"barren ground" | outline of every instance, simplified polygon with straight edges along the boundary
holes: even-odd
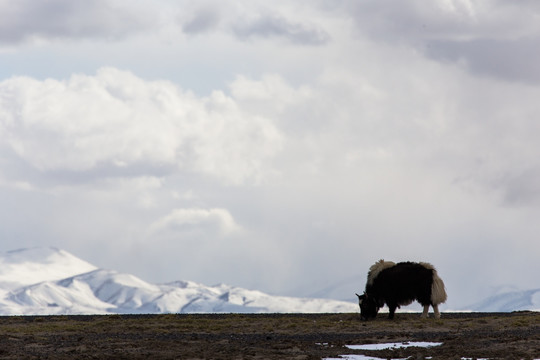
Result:
[[[89,359],[275,359],[319,359],[348,354],[362,354],[380,358],[405,358],[420,359],[430,356],[434,359],[485,358],[516,359],[540,359],[540,313],[519,312],[515,313],[443,313],[441,319],[420,319],[418,314],[397,313],[394,321],[387,320],[384,313],[372,322],[361,322],[358,314],[198,314],[78,316],[42,316],[0,317],[0,359]],[[343,345],[374,343],[396,342],[417,341],[442,342],[441,346],[426,348],[411,347],[402,349],[369,351],[347,349]]]

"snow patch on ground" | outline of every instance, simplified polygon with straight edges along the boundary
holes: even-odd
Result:
[[[366,344],[360,345],[345,345],[346,348],[353,350],[366,350],[370,351],[383,350],[392,350],[401,348],[414,347],[419,347],[428,348],[442,345],[442,343],[436,342],[396,342],[394,343]],[[344,360],[342,359],[351,360],[383,360],[385,359],[370,356],[362,355],[340,355],[340,358],[326,358],[322,360]],[[391,359],[394,360],[402,360],[400,359]]]
[[[354,350],[382,350],[403,348],[414,347],[422,347],[426,348],[438,346],[442,345],[442,343],[436,342],[401,342],[397,343],[387,343],[375,344],[353,345],[344,345],[348,348]]]
[[[322,360],[386,360],[386,359],[363,355],[340,355],[340,357],[338,358],[325,358]],[[405,360],[408,358],[396,358],[394,359],[390,359],[393,360]]]

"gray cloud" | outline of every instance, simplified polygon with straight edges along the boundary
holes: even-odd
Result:
[[[149,27],[153,20],[150,12],[140,12],[136,5],[124,3],[120,1],[95,0],[83,1],[55,0],[46,0],[37,2],[29,0],[3,1],[0,5],[0,42],[11,44],[23,42],[34,39],[71,38],[75,39],[96,37],[111,39],[120,38],[132,33],[141,31]]]
[[[426,54],[436,60],[453,62],[462,64],[470,71],[476,74],[499,78],[504,80],[531,83],[540,83],[540,63],[538,59],[540,55],[540,38],[521,38],[519,39],[479,39],[464,41],[431,41],[426,44]]]
[[[193,15],[187,20],[182,23],[181,25],[183,32],[187,34],[195,34],[204,33],[216,29],[220,21],[219,15],[216,9],[206,8],[205,9],[195,10],[193,11]]]
[[[509,81],[536,83],[540,80],[540,66],[537,59],[540,54],[538,32],[540,28],[537,19],[540,12],[540,8],[537,3],[527,2],[527,14],[522,13],[524,3],[491,1],[482,2],[454,1],[434,1],[427,3],[413,0],[400,2],[389,1],[371,2],[345,2],[345,7],[352,15],[361,32],[379,40],[391,43],[406,44],[414,47],[423,52],[434,60],[459,63],[464,65],[468,71],[477,75],[495,77]]]
[[[284,38],[295,44],[310,45],[321,45],[327,43],[330,38],[329,34],[320,28],[300,23],[293,22],[282,16],[275,14],[263,13],[253,19],[241,19],[232,25],[232,29],[235,35],[242,39],[248,39],[260,37],[263,38]]]
[[[367,1],[363,2],[351,1],[344,1],[342,10],[352,17],[362,34],[370,36],[378,40],[394,43],[406,43],[412,45],[419,45],[428,38],[450,38],[469,35],[474,31],[473,6],[468,6],[466,2],[445,2],[449,6],[444,6],[442,1],[434,1],[427,3],[420,1],[403,1],[399,2],[383,0],[384,1]]]
[[[192,35],[221,31],[230,33],[235,37],[243,41],[261,39],[281,39],[297,45],[324,45],[330,40],[330,35],[319,23],[311,21],[307,15],[299,16],[288,14],[287,7],[278,4],[270,10],[260,3],[254,1],[247,6],[243,4],[229,4],[225,5],[206,2],[191,4],[183,9],[178,19],[180,26],[185,34]],[[310,7],[300,6],[305,9]]]
[[[360,2],[352,1],[343,1],[340,9],[352,18],[363,33],[378,39],[394,43],[405,43],[411,45],[419,45],[430,40],[450,40],[499,39],[518,39],[537,32],[540,27],[536,21],[540,8],[537,4],[528,3],[526,14],[523,10],[523,2],[487,1],[483,2],[459,1],[448,1],[438,0],[427,3],[417,0],[397,2],[389,0]]]
[[[502,199],[505,205],[513,207],[529,206],[534,207],[540,206],[540,168],[532,168],[513,174],[506,174],[493,184],[495,188],[500,189],[503,195]]]

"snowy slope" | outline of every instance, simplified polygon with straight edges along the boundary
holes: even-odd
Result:
[[[7,290],[44,281],[58,280],[97,269],[96,267],[76,257],[65,251],[50,247],[51,248],[37,248],[23,249],[0,253],[0,289]]]
[[[522,310],[527,310],[540,311],[540,288],[528,290],[506,292],[491,296],[477,303],[470,306],[470,309],[474,311],[493,312],[508,312]]]
[[[322,299],[309,299],[273,296],[257,291],[233,287],[227,285],[207,286],[187,281],[179,281],[167,284],[150,284],[132,275],[109,270],[98,269],[94,266],[64,251],[53,248],[36,248],[19,250],[0,254],[0,267],[4,267],[0,273],[0,314],[6,315],[21,314],[96,314],[119,313],[225,312],[355,312],[359,308],[353,303]]]

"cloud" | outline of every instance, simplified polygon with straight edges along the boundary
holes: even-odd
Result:
[[[249,39],[258,37],[265,38],[283,38],[295,44],[308,45],[322,45],[328,42],[330,37],[327,32],[315,26],[301,23],[293,22],[284,17],[277,14],[266,13],[262,13],[252,18],[244,19],[240,19],[232,25],[232,29],[234,34],[241,39]]]
[[[187,34],[196,34],[205,33],[209,31],[214,30],[218,25],[220,20],[218,15],[220,15],[216,9],[208,7],[210,8],[197,9],[193,11],[187,19],[183,21],[180,19],[182,31]]]
[[[41,172],[62,173],[87,173],[98,172],[122,175],[161,169],[166,173],[184,171],[214,176],[226,182],[239,184],[245,181],[261,180],[263,168],[262,163],[280,151],[281,135],[277,128],[265,118],[245,114],[231,98],[220,92],[215,92],[209,97],[199,98],[166,81],[147,82],[130,73],[112,68],[102,68],[95,76],[75,75],[64,81],[49,79],[42,81],[18,76],[0,83],[0,134],[6,140],[3,146],[7,148],[26,164]]]
[[[437,60],[457,63],[464,65],[471,73],[498,78],[509,81],[516,81],[536,84],[540,82],[540,64],[536,60],[540,55],[540,51],[536,45],[540,42],[540,38],[522,38],[518,39],[478,39],[463,41],[431,41],[426,51],[428,55]]]
[[[121,1],[92,0],[80,2],[75,2],[67,0],[47,0],[36,2],[30,0],[8,1],[2,0],[0,4],[0,43],[13,44],[33,40],[39,40],[59,38],[79,39],[84,38],[121,38],[132,33],[137,33],[149,27],[155,19],[152,18],[151,12],[141,10],[138,5]]]
[[[417,0],[398,2],[384,0],[377,2],[363,2],[347,1],[343,2],[341,10],[349,14],[363,33],[378,39],[394,43],[405,43],[409,45],[418,46],[435,39],[442,40],[471,40],[483,38],[516,39],[538,31],[539,27],[535,19],[540,8],[532,5],[526,15],[522,12],[522,5],[515,3],[492,1],[478,2],[463,0],[438,0],[427,3]]]
[[[176,209],[166,216],[153,223],[150,227],[151,233],[156,233],[171,232],[176,235],[186,234],[203,233],[209,232],[215,235],[230,235],[238,232],[242,229],[236,222],[228,210],[219,208],[206,209],[196,208],[189,208],[187,209]]]
[[[256,38],[275,38],[284,39],[294,44],[311,45],[323,45],[329,40],[329,34],[318,25],[297,16],[292,19],[287,13],[287,6],[280,6],[281,10],[268,10],[262,3],[236,4],[221,4],[208,1],[184,1],[173,4],[151,4],[143,2],[131,2],[123,0],[90,0],[78,3],[66,0],[46,0],[35,3],[29,0],[13,2],[0,0],[0,44],[9,45],[24,43],[42,43],[54,40],[76,39],[111,40],[120,40],[133,35],[166,30],[175,23],[185,35],[195,35],[224,30],[238,38],[244,40]]]
[[[533,167],[535,168],[524,169],[519,172],[513,172],[505,174],[498,181],[494,181],[493,186],[501,190],[502,194],[503,203],[508,206],[515,207],[527,206],[536,207],[540,205],[540,167]]]
[[[433,59],[439,61],[453,62],[464,65],[466,69],[475,74],[494,77],[509,81],[531,82],[538,83],[540,79],[540,64],[535,60],[540,54],[537,46],[540,27],[537,20],[540,10],[538,4],[527,2],[527,12],[523,13],[523,3],[493,1],[475,2],[466,0],[438,1],[425,2],[414,0],[401,2],[385,1],[375,2],[345,2],[343,10],[350,12],[362,34],[366,34],[376,39],[395,44],[403,44],[414,47]]]
[[[362,33],[380,40],[396,43],[406,43],[417,46],[421,42],[434,37],[449,37],[470,36],[472,30],[481,4],[473,4],[468,1],[446,1],[442,0],[426,3],[416,0],[397,2],[383,0],[379,2],[365,2],[345,1],[341,10],[347,12],[351,16]]]
[[[330,39],[328,32],[324,30],[322,26],[316,22],[308,20],[308,16],[290,15],[286,6],[273,6],[271,11],[262,3],[254,2],[222,5],[214,3],[198,2],[194,4],[189,3],[178,19],[181,29],[185,34],[194,35],[218,31],[230,33],[236,38],[242,41],[261,39],[275,39],[284,40],[295,45],[305,45],[316,46],[326,44]],[[307,11],[310,8],[300,4],[301,8]]]

